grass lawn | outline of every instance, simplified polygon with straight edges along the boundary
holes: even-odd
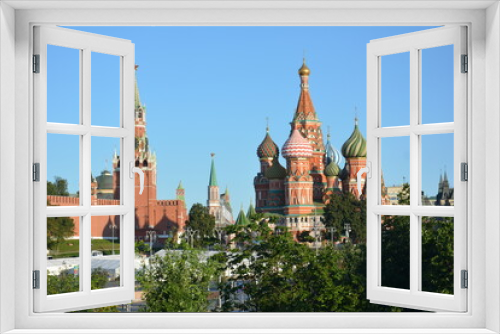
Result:
[[[56,245],[50,250],[50,254],[53,258],[72,257],[79,257],[79,240],[75,239],[70,239]],[[114,246],[112,241],[103,239],[92,239],[92,250],[97,250],[102,251],[104,255],[111,255],[114,247],[114,254],[120,254],[120,246],[119,241],[115,240],[114,242]]]

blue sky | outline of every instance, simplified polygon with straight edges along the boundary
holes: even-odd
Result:
[[[71,27],[75,29],[132,40],[135,45],[141,101],[147,108],[147,129],[151,147],[156,151],[158,163],[158,200],[175,198],[175,189],[181,179],[185,188],[188,208],[195,202],[206,203],[211,151],[215,153],[217,176],[222,193],[228,185],[234,209],[245,208],[254,197],[253,179],[260,168],[255,150],[265,136],[266,117],[269,117],[270,134],[280,149],[289,135],[291,119],[295,110],[300,90],[298,72],[304,53],[311,72],[309,83],[311,95],[325,134],[330,126],[333,145],[339,149],[353,130],[356,105],[361,131],[366,135],[366,44],[371,40],[426,29],[422,27]],[[78,52],[52,47],[53,53],[49,48],[49,75],[48,121],[78,122]],[[424,51],[422,60],[424,89],[422,93],[423,123],[452,121],[453,99],[451,67],[440,60],[450,55],[451,46]],[[382,61],[382,126],[407,125],[409,104],[409,71],[407,55],[385,56]],[[92,124],[97,125],[118,125],[118,62],[115,56],[93,54],[92,73]],[[440,172],[447,166],[448,177],[452,178],[452,135],[440,135],[423,139],[423,189],[428,194],[435,195]],[[54,174],[67,178],[73,193],[77,187],[77,140],[49,138],[49,181]],[[408,155],[408,146],[402,138],[383,148],[383,166],[386,185],[399,184],[409,176],[408,163],[403,162]],[[92,147],[92,172],[97,176],[105,166],[111,167],[111,159],[118,142],[113,139],[96,139]]]

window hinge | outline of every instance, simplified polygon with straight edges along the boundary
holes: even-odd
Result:
[[[468,55],[462,54],[461,57],[461,73],[468,73]]]
[[[466,270],[461,270],[461,288],[463,289],[467,289],[468,287],[468,271]]]
[[[466,163],[461,163],[461,181],[468,181],[468,164]]]
[[[33,273],[33,286],[32,284],[33,289],[40,289],[40,271],[38,270],[34,270]]]
[[[40,73],[40,55],[36,54],[34,54],[33,57],[33,73]]]
[[[40,181],[40,164],[38,163],[33,163],[33,181],[38,182]]]

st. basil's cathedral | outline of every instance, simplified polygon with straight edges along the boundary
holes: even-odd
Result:
[[[260,171],[254,179],[254,184],[256,195],[256,212],[261,213],[273,213],[282,215],[280,222],[294,231],[310,230],[311,225],[319,221],[324,208],[333,193],[351,193],[358,199],[365,195],[365,188],[366,175],[362,177],[362,194],[358,193],[357,184],[357,172],[366,166],[366,141],[358,127],[357,118],[355,119],[354,130],[340,150],[346,162],[342,170],[339,165],[341,157],[340,152],[331,145],[329,132],[325,146],[320,121],[314,107],[309,90],[309,77],[311,72],[304,61],[298,72],[301,82],[301,90],[296,110],[291,123],[291,129],[289,137],[284,144],[281,151],[282,156],[286,161],[286,168],[279,163],[279,147],[272,139],[268,129],[264,139],[257,149],[257,155],[260,161]]]

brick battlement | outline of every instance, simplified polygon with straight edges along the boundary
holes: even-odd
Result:
[[[56,195],[48,195],[47,198],[48,203],[53,206],[78,206],[79,204],[79,198],[77,197],[62,196]]]
[[[179,206],[181,205],[181,201],[179,200],[157,200],[157,206]]]
[[[92,201],[92,205],[120,205],[120,200],[106,199],[97,199]]]

